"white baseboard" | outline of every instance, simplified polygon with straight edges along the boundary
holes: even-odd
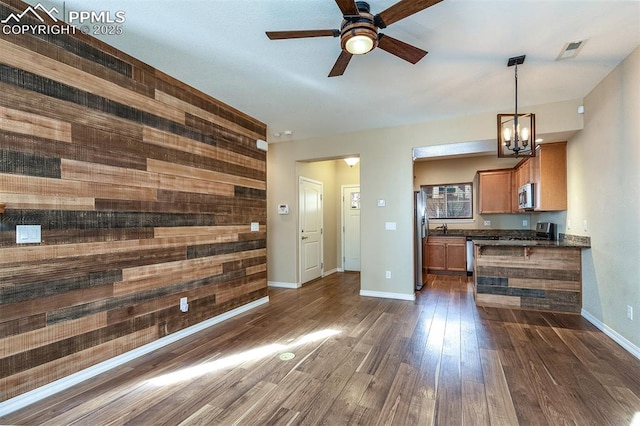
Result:
[[[0,417],[6,415],[91,378],[108,371],[114,368],[193,334],[264,304],[269,302],[269,297],[264,297],[199,323],[166,336],[157,340],[75,373],[63,378],[0,403]]]
[[[581,312],[581,315],[596,327],[613,340],[638,359],[640,359],[640,348],[636,346],[624,337],[591,314],[587,311],[583,309]]]
[[[268,281],[268,286],[270,287],[281,288],[296,289],[302,287],[296,283],[278,282],[272,281]]]
[[[411,301],[415,301],[415,293],[409,294],[383,292],[364,290],[360,290],[360,295],[363,296],[382,298],[387,298],[403,300]]]

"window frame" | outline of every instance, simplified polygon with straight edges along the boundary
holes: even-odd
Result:
[[[466,221],[473,220],[474,216],[474,194],[473,181],[469,182],[465,182],[437,184],[429,184],[421,185],[420,189],[424,197],[424,201],[425,211],[430,221],[456,221],[454,220]],[[444,188],[445,194],[448,188],[457,188],[461,186],[465,186],[469,185],[469,191],[467,191],[469,195],[469,216],[435,217],[431,217],[429,214],[428,204],[430,199],[427,194],[432,193],[434,187]],[[448,209],[444,208],[446,214]],[[445,203],[447,200],[445,196]]]

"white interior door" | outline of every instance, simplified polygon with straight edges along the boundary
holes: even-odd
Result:
[[[343,198],[343,216],[343,267],[345,271],[360,271],[361,266],[360,251],[360,185],[354,185],[352,186],[343,186],[342,196]]]
[[[322,230],[323,222],[322,224],[323,211],[322,202],[323,186],[321,182],[317,182],[306,178],[300,177],[299,186],[299,234],[300,242],[299,247],[300,283],[302,284],[322,276],[323,269]]]

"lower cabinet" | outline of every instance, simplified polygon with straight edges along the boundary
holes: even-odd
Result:
[[[427,248],[426,252],[427,256],[427,263],[428,272],[433,273],[466,273],[466,237],[444,236],[429,236],[427,242]]]

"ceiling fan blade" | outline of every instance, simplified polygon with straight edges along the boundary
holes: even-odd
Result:
[[[391,37],[383,34],[379,34],[378,39],[378,47],[387,52],[392,54],[413,64],[415,64],[423,58],[428,52],[406,43]]]
[[[332,77],[339,76],[343,75],[353,55],[350,53],[343,50],[339,56],[328,76],[328,77]]]
[[[340,31],[332,29],[324,29],[322,30],[305,30],[283,31],[267,31],[266,34],[268,38],[272,40],[291,39],[300,38],[323,37],[327,36],[336,37],[340,36]]]
[[[379,23],[378,27],[383,28],[409,16],[421,11],[440,2],[441,0],[402,0],[376,15],[376,22]]]
[[[335,0],[338,6],[342,12],[343,16],[355,16],[359,15],[359,11],[357,7],[356,2],[353,0]]]

